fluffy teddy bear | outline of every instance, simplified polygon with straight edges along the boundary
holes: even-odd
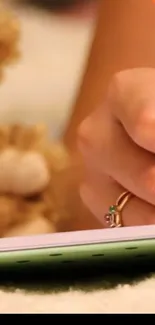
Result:
[[[18,48],[18,44],[20,37],[20,31],[19,24],[17,19],[13,14],[8,11],[4,10],[3,5],[1,0],[0,2],[0,81],[2,80],[4,67],[9,64],[15,63],[17,59],[18,59],[20,54]]]
[[[47,135],[43,126],[36,126],[6,125],[0,127],[0,237],[4,237],[35,234],[41,233],[56,232],[58,224],[68,217],[66,212],[65,187],[65,181],[62,182],[63,188],[60,181],[63,171],[69,167],[69,157],[63,145],[53,143],[49,140]]]
[[[48,141],[48,136],[44,127],[39,126],[5,125],[0,127],[0,237],[5,237],[21,235],[26,235],[51,232],[57,231],[58,222],[64,219],[67,215],[65,205],[65,191],[60,182],[61,172],[67,167],[69,160],[65,148],[60,144],[54,144]],[[20,38],[20,30],[17,18],[9,12],[4,10],[1,1],[0,6],[0,80],[2,83],[3,77],[4,67],[15,62],[19,56],[18,45]]]
[[[74,231],[88,229],[95,229],[100,227],[92,215],[83,204],[79,194],[79,185],[83,176],[83,168],[78,155],[74,157],[73,153],[68,154],[62,143],[52,143],[44,126],[8,125],[0,125],[0,237],[18,236],[27,235],[48,233],[62,231]],[[2,82],[3,71],[5,66],[14,62],[20,57],[18,46],[20,39],[20,30],[17,18],[8,12],[6,12],[0,6],[0,81]]]

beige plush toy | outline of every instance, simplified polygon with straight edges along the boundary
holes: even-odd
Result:
[[[0,236],[3,237],[34,234],[52,232],[56,232],[58,223],[67,218],[65,202],[65,191],[61,188],[59,179],[63,170],[69,167],[69,158],[63,146],[59,144],[54,144],[50,142],[43,126],[29,126],[13,125],[9,126],[0,127]]]
[[[60,143],[53,143],[49,138],[45,126],[7,125],[2,125],[0,120],[0,237],[18,236],[48,233],[62,231],[73,231],[89,229],[94,229],[102,227],[84,205],[80,197],[79,190],[79,186],[85,176],[82,162],[78,153],[68,155],[64,146]],[[19,57],[18,44],[20,40],[20,30],[17,18],[6,12],[0,7],[0,81],[3,82],[3,69],[6,65],[14,62]]]
[[[2,6],[2,3],[0,1],[0,79],[2,79],[3,73],[3,69],[6,65],[11,64],[16,61],[19,56],[18,46],[18,42],[20,37],[20,33],[19,24],[17,18],[14,16],[9,12],[4,10]]]
[[[60,180],[62,171],[67,168],[69,161],[66,151],[61,144],[53,144],[48,139],[48,135],[45,131],[45,127],[40,126],[5,125],[0,127],[0,237],[36,234],[41,233],[54,232],[58,230],[59,221],[66,218],[65,197],[65,191],[61,184]],[[6,65],[14,62],[19,57],[18,48],[18,42],[20,38],[19,27],[17,19],[7,12],[0,8],[0,77],[2,82],[3,73],[3,69]]]

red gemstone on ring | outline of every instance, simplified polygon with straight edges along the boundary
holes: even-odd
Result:
[[[105,217],[106,224],[107,223],[109,223],[111,218],[110,214],[106,214]]]

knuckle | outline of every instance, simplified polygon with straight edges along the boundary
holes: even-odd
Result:
[[[84,144],[84,146],[92,152],[92,154],[95,153],[98,155],[100,155],[104,153],[106,149],[109,150],[109,135],[104,132],[104,121],[93,116],[89,116],[85,121],[83,121],[78,130],[78,142]]]
[[[127,70],[123,70],[125,71],[122,71],[115,73],[111,79],[109,86],[109,88],[108,95],[115,98],[115,97],[117,98],[118,96],[122,91],[125,87],[126,85],[126,80],[128,80],[129,71]]]
[[[79,142],[83,142],[89,144],[89,145],[93,145],[93,134],[94,134],[93,130],[93,126],[91,120],[91,118],[89,117],[85,119],[80,125],[77,130],[77,137]]]
[[[88,166],[96,170],[102,170],[106,167],[104,166],[109,164],[109,159],[108,157],[110,156],[111,148],[108,135],[106,135],[103,131],[103,127],[101,128],[98,124],[98,120],[94,121],[92,117],[90,117],[85,120],[80,126],[78,130],[78,148],[80,151],[84,159]]]
[[[134,142],[137,143],[141,142],[145,137],[149,131],[149,130],[154,122],[154,119],[152,119],[152,114],[150,114],[149,106],[148,106],[147,102],[144,101],[146,100],[140,100],[142,101],[138,104],[139,108],[137,109],[137,113],[138,114],[134,115],[133,121],[131,118],[130,126],[132,137]]]
[[[108,99],[110,99],[117,98],[119,91],[121,80],[120,73],[115,73],[117,74],[114,74],[109,84],[108,91]]]
[[[139,89],[143,89],[144,93],[146,93],[146,89],[150,89],[150,86],[152,89],[152,83],[154,86],[155,78],[155,69],[147,68],[135,68],[131,69],[128,69],[120,71],[114,74],[111,80],[110,84],[110,88],[111,92],[115,94],[117,92],[115,91],[122,93],[123,90],[128,92],[131,87],[131,90],[135,87]]]

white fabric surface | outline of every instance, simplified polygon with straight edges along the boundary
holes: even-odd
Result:
[[[128,285],[120,286],[120,285],[116,288],[109,290],[102,289],[87,293],[71,289],[70,291],[62,293],[26,293],[23,291],[17,289],[14,293],[0,291],[0,313],[155,313],[155,280],[153,277],[152,279],[148,279],[138,284],[132,286]]]

